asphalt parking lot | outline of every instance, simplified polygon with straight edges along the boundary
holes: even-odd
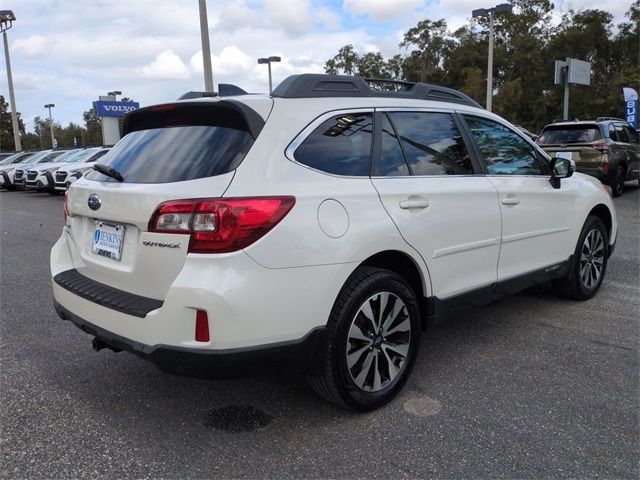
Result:
[[[348,413],[318,399],[296,375],[217,381],[194,380],[161,374],[154,366],[127,353],[93,352],[90,337],[59,317],[53,311],[48,258],[63,223],[62,197],[28,192],[0,192],[0,478],[73,477],[152,478],[249,477],[494,478],[640,478],[640,359],[640,190],[635,182],[628,183],[624,196],[615,200],[620,226],[618,244],[601,291],[593,300],[581,303],[556,298],[549,288],[534,288],[484,308],[462,313],[425,335],[414,373],[400,397],[383,409],[369,414]]]

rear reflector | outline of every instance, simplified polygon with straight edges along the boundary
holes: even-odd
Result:
[[[203,342],[210,342],[209,325],[208,316],[206,311],[201,310],[197,310],[196,313],[195,338],[196,341]]]
[[[175,200],[162,203],[156,209],[149,222],[148,231],[158,233],[190,234],[189,253],[227,253],[242,249],[250,245],[266,234],[282,220],[295,204],[295,196],[279,196],[277,197],[257,197]]]

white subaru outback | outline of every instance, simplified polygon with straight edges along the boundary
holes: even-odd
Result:
[[[434,85],[371,81],[358,77],[306,74],[289,77],[270,96],[241,94],[184,100],[140,109],[125,117],[123,139],[68,191],[65,203],[65,225],[50,257],[57,314],[93,336],[93,348],[129,351],[155,363],[163,371],[195,376],[220,378],[290,369],[305,371],[314,389],[326,399],[351,409],[370,410],[389,402],[404,385],[416,360],[422,329],[462,304],[478,305],[551,279],[556,290],[573,299],[588,300],[599,290],[616,240],[617,224],[609,189],[593,178],[575,172],[569,160],[550,158],[515,127],[456,91]]]

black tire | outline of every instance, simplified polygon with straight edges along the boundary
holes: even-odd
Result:
[[[620,164],[614,171],[611,177],[610,184],[612,191],[612,197],[618,197],[623,194],[626,175],[626,169]]]
[[[604,223],[599,217],[593,216],[588,216],[581,232],[574,254],[574,260],[571,269],[565,277],[554,281],[554,287],[556,291],[564,297],[576,300],[586,300],[591,298],[596,294],[600,287],[604,278],[608,261],[609,249],[609,239],[607,230]],[[603,244],[602,255],[598,251],[596,255],[587,256],[587,260],[583,255],[587,250],[586,242],[589,235],[594,231],[598,232],[602,239]],[[583,268],[591,269],[592,273],[596,271],[596,263],[599,258],[601,261],[601,269],[596,282],[592,285],[588,285],[584,280],[583,272],[587,273]]]
[[[401,390],[410,374],[418,352],[421,332],[418,302],[412,289],[402,277],[395,273],[384,269],[360,267],[349,278],[336,299],[327,324],[328,337],[321,372],[318,376],[308,376],[309,383],[315,392],[330,402],[352,410],[369,411],[385,405]],[[381,299],[386,294],[387,306],[381,310],[390,316],[378,315],[382,301],[378,300],[378,310],[373,312],[373,316],[389,318],[397,305],[400,311],[388,325],[388,331],[381,327],[376,335],[371,328],[370,344],[353,344],[356,340],[351,335],[355,328],[364,333],[356,324],[364,323],[369,327],[375,327],[374,323],[368,323],[366,315],[360,310],[366,306],[376,305],[376,298]],[[396,335],[403,335],[401,342],[406,342],[407,354],[403,359],[391,349]],[[359,386],[353,376],[358,368],[361,373],[367,370],[363,382],[371,378],[371,384]],[[347,356],[360,359],[349,368]],[[401,325],[410,329],[392,332]],[[374,376],[377,380],[378,390],[374,385]],[[352,348],[352,353],[347,352],[348,346]],[[387,377],[383,378],[385,371],[385,365]],[[353,353],[363,349],[362,353]],[[402,310],[402,302],[406,308]]]

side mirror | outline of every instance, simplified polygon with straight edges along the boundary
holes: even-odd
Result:
[[[550,165],[552,173],[549,181],[554,189],[559,189],[561,186],[561,178],[568,178],[572,176],[575,171],[575,162],[566,158],[554,157],[551,161]]]

